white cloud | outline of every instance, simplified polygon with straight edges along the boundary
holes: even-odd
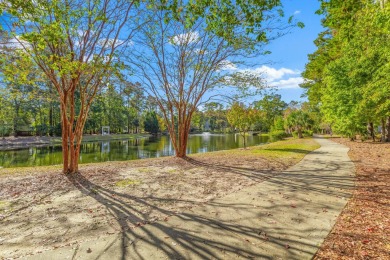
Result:
[[[26,41],[19,38],[21,37],[17,36],[13,38],[11,38],[6,42],[1,44],[3,48],[6,48],[12,50],[24,50],[22,49],[27,48],[29,49],[31,47],[29,43]]]
[[[276,80],[281,79],[287,75],[296,75],[300,74],[300,71],[286,68],[283,68],[277,69],[263,65],[263,66],[253,69],[247,69],[243,70],[254,74],[258,74],[264,77],[268,82],[272,82]]]
[[[240,69],[239,71],[250,73],[256,75],[258,75],[264,79],[268,86],[284,89],[299,88],[299,84],[303,83],[303,78],[299,76],[301,72],[299,70],[295,70],[287,68],[280,68],[278,69],[271,67],[263,65],[263,66],[257,68],[249,69]]]
[[[297,15],[301,13],[301,11],[300,10],[296,10],[294,13],[294,15]]]
[[[301,77],[291,77],[291,78],[279,80],[279,81],[270,82],[270,86],[272,86],[281,89],[289,89],[300,88],[299,85],[300,84],[304,82],[304,79]]]
[[[177,35],[172,37],[171,42],[172,44],[176,45],[180,45],[194,43],[198,41],[199,39],[199,33],[195,31],[196,32],[191,32]]]

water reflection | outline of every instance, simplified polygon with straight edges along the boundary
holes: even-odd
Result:
[[[137,139],[121,140],[81,143],[80,163],[84,163],[108,161],[118,161],[169,156],[174,154],[172,144],[167,136],[152,137]],[[47,146],[38,148],[32,147],[25,149],[9,151],[0,151],[0,167],[13,167],[32,166],[51,165],[62,164],[61,146]],[[187,152],[189,154],[231,149],[243,147],[243,141],[241,136],[232,134],[218,134],[204,133],[202,134],[195,134],[189,136]],[[247,142],[248,146],[264,143],[268,141],[268,137],[252,136],[247,136]]]

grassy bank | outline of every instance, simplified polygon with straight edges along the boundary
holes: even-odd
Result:
[[[288,138],[283,140],[271,143],[264,145],[253,146],[246,149],[239,149],[220,151],[203,154],[199,154],[191,155],[191,157],[217,157],[222,156],[235,158],[236,161],[241,157],[246,156],[255,157],[257,156],[272,159],[291,160],[291,163],[300,161],[304,156],[314,150],[319,148],[321,146],[311,138],[297,139],[292,138]]]

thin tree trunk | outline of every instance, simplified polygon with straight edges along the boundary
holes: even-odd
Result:
[[[69,130],[66,112],[66,107],[64,103],[61,103],[61,117],[62,137],[62,147],[63,167],[63,173],[66,174],[68,173],[69,169],[68,167],[69,163],[69,158],[68,139],[68,128]]]
[[[381,121],[381,142],[386,142],[386,122],[385,118],[382,118]]]
[[[244,149],[246,149],[246,137],[245,132],[244,130],[243,134],[241,134],[243,138]]]
[[[386,129],[387,127],[387,138],[386,138],[388,143],[389,141],[390,143],[390,115],[387,119],[386,127],[387,125]]]
[[[374,126],[372,122],[369,122],[368,127],[369,134],[374,142],[375,142],[375,137]]]
[[[297,126],[298,136],[298,138],[303,138],[302,131],[302,130],[300,126]]]
[[[54,131],[52,131],[54,125],[53,122],[53,107],[51,103],[50,102],[49,115],[49,135],[52,136],[54,135]]]
[[[75,169],[76,160],[75,155],[75,132],[73,131],[75,118],[75,102],[74,93],[71,93],[69,103],[70,107],[70,111],[69,130],[69,140],[70,154],[69,169],[69,173],[74,173],[76,172]]]
[[[17,130],[17,126],[19,119],[18,121],[19,116],[19,112],[20,104],[15,101],[15,114],[13,120],[13,128],[14,136],[17,137],[18,135]]]

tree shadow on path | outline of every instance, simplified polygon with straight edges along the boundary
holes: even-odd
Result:
[[[253,203],[265,196],[260,189],[254,196],[253,201],[237,201],[233,199],[220,203],[218,199],[209,202],[199,207],[186,210],[182,213],[156,206],[160,203],[167,203],[180,202],[180,199],[174,199],[154,196],[138,197],[118,192],[98,185],[85,178],[82,174],[69,175],[70,182],[84,194],[91,197],[106,208],[115,219],[119,228],[120,254],[122,259],[146,259],[162,255],[171,259],[186,259],[194,257],[201,259],[210,259],[228,257],[235,257],[271,259],[276,255],[264,248],[282,251],[285,257],[300,257],[304,254],[310,255],[316,251],[318,245],[311,241],[297,238],[305,234],[311,234],[316,229],[314,225],[303,225],[301,229],[295,224],[307,221],[300,214],[284,222],[283,227],[271,225],[284,217],[271,212],[290,212],[297,208],[304,208],[308,202],[302,201],[280,200],[276,203],[263,203],[257,209]],[[213,165],[191,158],[185,158],[191,164],[221,171],[228,171],[245,176],[259,183],[264,181],[283,191],[282,195],[287,197],[287,193],[311,196],[321,194],[328,197],[340,198],[349,197],[353,188],[353,176],[342,174],[335,174],[344,169],[345,162],[341,160],[337,162],[316,162],[316,169],[302,167],[296,170],[292,169],[276,175],[271,171],[264,171],[245,168],[220,165]],[[325,204],[318,205],[313,214],[333,214],[338,211],[338,207]],[[119,246],[114,241],[102,250],[101,254]],[[151,210],[161,213],[162,219],[151,219]],[[311,160],[316,161],[318,156],[322,156],[324,151],[312,152]],[[141,204],[149,211],[142,211],[132,205]]]
[[[281,250],[286,250],[286,245],[298,242],[289,240],[287,234],[294,233],[294,227],[286,226],[282,229],[275,227],[269,230],[265,227],[259,229],[259,217],[270,217],[268,212],[280,209],[275,206],[263,207],[261,213],[253,212],[257,217],[246,219],[242,223],[234,220],[227,220],[219,219],[218,215],[210,214],[210,212],[221,212],[225,209],[229,211],[244,212],[249,208],[253,208],[252,202],[244,203],[237,203],[233,201],[226,203],[220,203],[213,201],[206,203],[207,213],[197,214],[198,208],[189,210],[183,213],[167,210],[157,206],[149,201],[171,202],[174,200],[150,196],[146,197],[138,197],[114,191],[91,182],[81,174],[69,175],[69,179],[83,194],[91,197],[106,208],[115,219],[119,227],[117,240],[107,245],[101,252],[98,258],[102,258],[104,253],[113,249],[121,251],[116,253],[122,259],[150,259],[153,255],[152,250],[157,251],[170,259],[187,259],[195,256],[200,259],[219,259],[225,256],[233,257],[272,259],[270,252],[262,252],[258,249],[265,243],[271,244]],[[152,221],[148,212],[143,212],[133,206],[132,202],[144,205],[145,207],[159,212],[167,217]],[[239,168],[233,170],[240,174],[244,174],[264,181],[269,173],[255,172]],[[302,253],[302,249],[295,251],[290,249],[289,256],[298,256],[298,251]],[[300,248],[313,247],[309,243],[301,241]],[[285,205],[277,205],[281,208],[290,207],[287,201]],[[197,227],[189,231],[188,226]]]

